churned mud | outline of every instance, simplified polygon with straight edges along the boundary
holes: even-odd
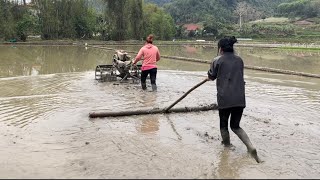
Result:
[[[320,130],[320,81],[315,79],[249,71],[246,71],[246,84],[247,104],[241,125],[248,134],[264,163],[257,164],[248,154],[245,145],[230,131],[232,148],[224,148],[221,144],[219,128],[219,117],[217,111],[211,111],[191,113],[179,113],[92,119],[88,118],[89,112],[100,111],[114,111],[133,110],[146,107],[161,108],[167,107],[192,87],[205,78],[206,71],[190,72],[167,70],[158,70],[158,91],[142,91],[139,84],[106,82],[100,83],[94,80],[94,72],[68,73],[22,77],[0,78],[0,167],[0,178],[318,178],[320,174]],[[177,105],[177,107],[202,105],[216,102],[215,82],[208,82],[191,93]]]

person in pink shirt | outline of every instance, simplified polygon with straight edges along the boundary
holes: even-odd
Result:
[[[141,85],[143,90],[147,90],[146,81],[147,77],[150,73],[150,77],[152,88],[152,90],[155,91],[157,90],[156,80],[157,72],[157,67],[156,63],[160,60],[160,54],[159,50],[157,46],[153,45],[153,40],[154,36],[151,34],[146,38],[146,42],[145,45],[141,48],[139,52],[133,61],[133,64],[135,64],[139,61],[140,61],[142,57],[144,58],[141,69],[142,73],[141,74]]]

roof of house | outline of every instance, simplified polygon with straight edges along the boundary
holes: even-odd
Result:
[[[196,24],[186,24],[182,27],[185,27],[187,31],[192,31],[193,30],[194,31],[198,29],[201,29],[201,26]]]

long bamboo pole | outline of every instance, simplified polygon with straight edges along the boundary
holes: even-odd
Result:
[[[175,105],[183,99],[191,92],[203,84],[209,80],[207,79],[205,79],[193,87],[182,96],[172,104],[164,110],[166,111],[164,112],[167,112]]]
[[[165,111],[165,109],[144,109],[129,111],[111,112],[93,112],[89,114],[89,117],[92,118],[112,117],[128,116],[137,115],[155,114],[170,113],[192,112],[206,111],[213,110],[217,110],[218,108],[217,104],[212,104],[210,105],[194,107],[185,107],[173,108],[168,111]]]

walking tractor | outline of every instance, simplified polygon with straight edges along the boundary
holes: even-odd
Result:
[[[97,65],[95,71],[95,79],[102,82],[107,81],[116,81],[120,78],[120,82],[123,82],[130,79],[134,82],[138,82],[140,81],[141,71],[141,65],[133,65],[131,60],[131,56],[128,55],[128,53],[122,50],[117,50],[113,56],[112,60],[112,64],[106,65]]]

